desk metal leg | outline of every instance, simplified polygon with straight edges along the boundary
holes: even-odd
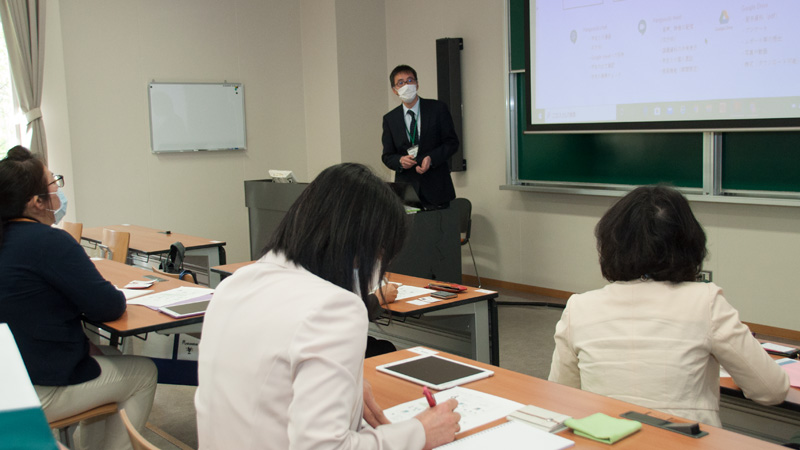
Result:
[[[489,299],[487,302],[487,306],[489,311],[491,350],[491,364],[499,367],[499,333],[498,310],[496,299]]]

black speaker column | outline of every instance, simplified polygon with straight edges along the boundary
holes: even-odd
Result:
[[[456,133],[461,143],[458,152],[451,157],[450,162],[451,171],[465,171],[468,163],[464,157],[464,143],[462,131],[462,110],[463,106],[461,84],[461,65],[460,52],[463,48],[463,38],[442,38],[436,40],[437,78],[438,99],[447,104],[453,119]]]

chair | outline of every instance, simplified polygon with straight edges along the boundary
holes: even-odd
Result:
[[[124,409],[120,410],[120,415],[128,433],[132,446],[134,450],[160,450],[145,439],[133,425]]]
[[[101,243],[97,245],[100,248],[104,258],[113,260],[118,262],[125,263],[127,258],[128,248],[129,250],[130,233],[128,232],[118,231],[105,228],[103,231]]]
[[[68,222],[64,221],[66,222],[62,222],[62,229],[66,230],[80,245],[83,227],[82,223],[78,223]]]
[[[162,275],[167,277],[181,280],[193,283],[198,284],[196,279],[193,273],[189,270],[183,270],[179,273],[172,273],[166,272],[160,269],[156,266],[153,266],[152,269],[155,274]]]
[[[62,443],[68,447],[72,447],[71,438],[71,434],[68,429],[72,426],[75,425],[84,420],[100,417],[116,413],[118,407],[117,403],[109,403],[88,410],[72,416],[50,422],[49,423],[50,428],[59,431],[59,438]]]
[[[481,281],[470,242],[471,230],[471,202],[465,198],[457,198],[451,201],[450,206],[452,208],[458,213],[460,226],[460,241],[461,245],[468,245],[473,264],[478,282],[478,287],[481,288]]]

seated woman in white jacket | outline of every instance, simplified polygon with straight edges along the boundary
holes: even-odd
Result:
[[[347,163],[325,169],[305,190],[289,210],[257,262],[234,273],[219,285],[205,317],[199,356],[199,386],[195,397],[200,449],[430,449],[453,440],[459,428],[455,400],[444,402],[405,422],[389,424],[362,376],[368,324],[367,304],[369,292],[383,275],[390,260],[400,251],[406,236],[406,218],[402,204],[388,186],[362,165]],[[370,426],[361,426],[363,417]]]
[[[784,400],[789,388],[788,376],[764,351],[715,284],[694,281],[707,254],[705,233],[693,214],[687,201],[677,190],[663,186],[644,186],[634,190],[617,202],[600,220],[595,230],[602,274],[611,283],[604,288],[571,297],[556,328],[554,352],[549,380],[633,403],[692,420],[719,426],[719,365],[723,366],[748,398],[761,404],[777,404]]]

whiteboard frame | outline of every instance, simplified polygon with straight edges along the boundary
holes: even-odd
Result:
[[[244,91],[244,84],[240,82],[230,82],[226,81],[220,82],[157,82],[153,80],[147,83],[148,110],[151,151],[154,154],[187,153],[194,152],[217,151],[233,151],[246,150],[247,146],[247,138]],[[190,148],[178,149],[156,150],[153,123],[152,85],[196,86],[200,85],[225,87],[228,86],[237,86],[241,97],[241,128],[242,146],[226,146],[215,148]]]

